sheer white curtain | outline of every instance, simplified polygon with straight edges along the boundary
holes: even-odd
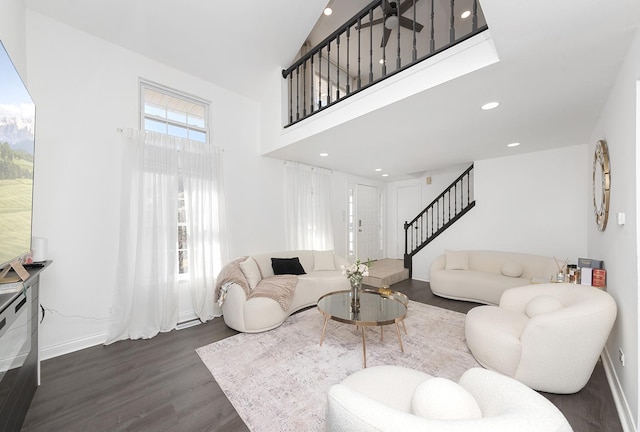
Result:
[[[123,144],[123,167],[121,193],[120,241],[117,274],[117,284],[114,297],[112,319],[109,326],[107,344],[123,339],[151,338],[159,332],[169,331],[174,328],[178,319],[177,247],[178,177],[177,141],[166,135],[126,129],[122,132]]]
[[[180,178],[182,177],[187,218],[189,285],[195,313],[203,322],[221,314],[214,302],[213,290],[216,277],[223,262],[227,261],[227,249],[224,235],[224,197],[222,191],[222,172],[221,151],[212,146],[183,140],[163,134],[133,130],[124,130],[123,135],[123,162],[120,242],[117,275],[117,284],[114,296],[112,320],[109,327],[107,344],[123,339],[151,338],[158,333],[172,330],[178,322],[179,309],[178,260],[178,194]]]
[[[334,248],[333,237],[333,230],[331,216],[331,171],[295,162],[287,161],[286,166],[286,204],[287,240],[290,250],[304,249],[329,250]]]
[[[228,261],[228,249],[226,235],[222,164],[222,149],[206,144],[191,141],[184,143],[181,153],[181,166],[184,190],[188,239],[190,287],[194,309],[197,316],[203,322],[221,315],[221,311],[214,299],[215,278],[219,273],[223,264]]]

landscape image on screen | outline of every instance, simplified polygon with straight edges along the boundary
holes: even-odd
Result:
[[[0,265],[29,252],[31,245],[32,198],[33,183],[35,105],[4,47],[0,41]]]

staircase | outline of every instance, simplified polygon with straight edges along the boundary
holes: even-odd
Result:
[[[473,186],[473,163],[434,200],[411,221],[404,224],[405,238],[404,268],[409,269],[409,279],[412,275],[412,258],[416,254],[454,223],[475,206]]]

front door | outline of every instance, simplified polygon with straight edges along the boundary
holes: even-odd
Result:
[[[363,261],[370,259],[374,260],[383,258],[382,241],[382,224],[380,207],[381,201],[379,192],[376,187],[358,184],[356,190],[356,257]]]

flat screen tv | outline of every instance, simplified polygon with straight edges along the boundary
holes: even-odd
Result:
[[[31,251],[32,208],[34,157],[34,149],[35,105],[4,46],[0,40],[0,268],[5,268],[8,263],[18,258],[23,258]]]

